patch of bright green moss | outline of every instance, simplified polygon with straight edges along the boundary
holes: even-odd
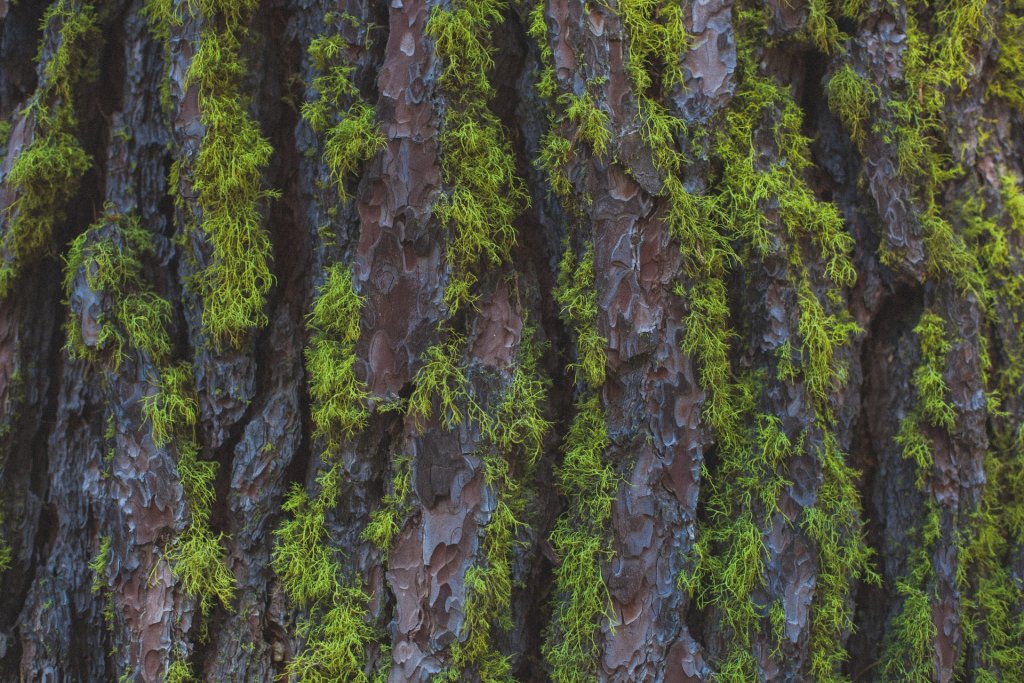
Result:
[[[326,281],[320,289],[308,319],[312,335],[310,344],[305,353],[310,385],[310,394],[313,401],[312,417],[316,426],[316,436],[325,437],[328,452],[333,452],[343,440],[349,438],[364,426],[368,417],[366,402],[368,395],[365,383],[355,376],[355,345],[359,338],[361,309],[364,301],[355,291],[350,270],[342,264],[335,264],[328,269]]]
[[[558,683],[574,683],[593,679],[599,652],[599,637],[601,626],[613,617],[611,599],[603,575],[603,568],[613,556],[608,529],[619,480],[610,463],[605,462],[604,453],[609,444],[605,414],[597,395],[577,402],[576,413],[564,443],[565,458],[556,472],[558,489],[568,500],[568,510],[558,518],[549,540],[561,562],[554,569],[554,603],[551,625],[542,649],[545,660],[552,668],[552,680]]]
[[[599,388],[605,382],[606,362],[605,347],[608,341],[598,333],[597,326],[598,309],[592,246],[588,247],[579,263],[572,248],[566,248],[560,262],[557,285],[554,291],[555,300],[559,304],[563,318],[576,333],[578,361],[568,367],[574,371],[576,380],[592,388]]]
[[[837,69],[829,80],[826,89],[830,108],[842,122],[850,133],[851,139],[859,146],[863,146],[871,117],[872,108],[878,101],[879,97],[878,88],[866,78],[858,73],[847,63]]]
[[[501,123],[486,105],[496,94],[487,74],[493,65],[492,27],[501,22],[504,3],[494,0],[456,0],[449,9],[434,7],[425,30],[435,42],[435,52],[443,66],[438,82],[443,94],[452,102],[445,114],[440,137],[442,178],[451,189],[435,203],[434,214],[449,233],[446,256],[450,274],[443,298],[451,316],[464,305],[476,302],[474,288],[483,264],[495,266],[507,261],[517,236],[513,221],[530,201],[523,180],[518,175],[510,143]]]
[[[352,80],[353,67],[342,59],[347,48],[341,35],[317,37],[311,41],[308,52],[319,74],[312,82],[319,97],[303,104],[302,115],[316,132],[324,134],[324,161],[341,199],[348,198],[343,182],[358,169],[359,163],[372,157],[375,152],[386,145],[386,141],[374,122],[375,109],[360,99],[360,95]],[[342,104],[347,101],[350,105],[343,110]]]

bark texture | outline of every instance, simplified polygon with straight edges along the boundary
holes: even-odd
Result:
[[[1018,0],[843,0],[391,0],[0,0],[0,680],[7,681],[756,681],[1024,681],[1024,5]]]

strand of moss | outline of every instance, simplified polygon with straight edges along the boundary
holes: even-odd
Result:
[[[450,104],[445,113],[440,137],[442,178],[450,189],[434,204],[434,214],[449,233],[445,256],[451,274],[443,296],[451,317],[465,304],[473,305],[477,299],[472,289],[478,280],[478,269],[485,264],[497,266],[508,261],[517,234],[512,220],[531,202],[525,185],[518,175],[510,143],[501,123],[487,105],[497,94],[487,75],[494,64],[493,26],[501,23],[505,3],[499,0],[455,0],[448,9],[433,8],[425,31],[435,42],[435,52],[443,67],[437,83]]]
[[[1024,431],[1012,411],[1021,409],[1016,398],[1022,395],[1024,335],[1024,289],[1017,274],[1024,263],[1018,244],[1024,233],[1024,197],[1018,189],[1016,178],[1007,174],[1000,179],[1001,215],[989,218],[980,197],[975,195],[964,201],[962,210],[966,239],[983,267],[986,281],[993,295],[986,310],[988,321],[1001,341],[999,370],[987,395],[990,445],[984,464],[986,482],[982,498],[958,541],[960,556],[957,579],[962,598],[965,638],[975,652],[974,667],[978,681],[1018,680],[1024,668],[1024,590],[1012,572],[1013,558],[1024,546]],[[999,408],[999,400],[1005,396],[1011,401],[1009,412]]]
[[[524,520],[529,496],[522,482],[530,479],[533,469],[543,450],[544,437],[551,425],[543,416],[543,408],[547,402],[548,382],[541,377],[538,367],[540,351],[533,339],[536,332],[530,325],[524,325],[519,351],[501,400],[493,412],[480,409],[467,393],[461,398],[467,402],[466,418],[479,429],[482,438],[484,483],[494,497],[495,506],[483,531],[478,559],[467,571],[465,579],[466,592],[465,619],[459,642],[452,646],[449,666],[435,679],[439,681],[460,681],[472,672],[482,681],[512,681],[510,657],[497,651],[493,644],[496,631],[511,629],[511,596],[513,585],[513,555],[517,540],[526,527]],[[448,428],[452,428],[462,420],[460,413],[446,413],[454,419]],[[515,463],[521,463],[520,472],[515,471]]]
[[[925,493],[926,522],[917,533],[918,541],[909,557],[907,573],[896,582],[896,592],[905,598],[886,641],[881,673],[885,681],[931,681],[936,672],[932,642],[936,634],[932,617],[932,607],[936,600],[936,577],[931,557],[940,533],[938,505],[928,489],[935,468],[930,440],[923,430],[925,425],[949,431],[954,428],[955,410],[948,400],[948,389],[943,376],[951,346],[945,336],[945,322],[938,314],[926,310],[914,330],[920,345],[921,361],[912,378],[916,396],[913,411],[902,420],[895,440],[902,449],[904,458],[914,462],[917,472],[916,487]]]
[[[445,254],[450,276],[443,296],[449,319],[466,305],[475,306],[480,269],[486,264],[496,268],[508,262],[517,237],[513,220],[530,202],[525,185],[517,173],[511,145],[500,121],[487,106],[497,93],[488,76],[494,64],[493,28],[501,23],[506,4],[499,0],[455,0],[449,7],[432,9],[426,28],[442,66],[438,84],[448,101],[440,135],[442,179],[451,189],[434,204],[434,214],[449,233]],[[510,680],[509,660],[492,646],[495,629],[507,627],[511,592],[513,547],[522,522],[526,494],[509,462],[517,433],[544,425],[537,404],[530,401],[499,410],[499,420],[489,416],[471,393],[464,372],[458,364],[464,339],[442,322],[442,341],[427,350],[409,402],[408,414],[418,422],[432,415],[436,399],[444,425],[450,429],[462,422],[463,414],[479,428],[485,450],[482,456],[485,483],[495,499],[495,507],[483,531],[478,561],[466,573],[466,618],[457,643],[452,646],[448,668],[437,677],[441,680],[457,680],[471,670],[483,680]],[[507,395],[539,385],[521,373],[534,371],[525,331],[523,342]],[[513,413],[501,418],[501,412],[515,408]]]
[[[308,610],[308,616],[299,622],[298,633],[306,640],[304,649],[287,664],[288,677],[304,683],[317,683],[341,680],[368,683],[368,648],[379,639],[367,620],[369,599],[357,576],[348,575],[329,542],[330,534],[326,525],[326,513],[335,506],[341,489],[342,465],[336,458],[341,444],[362,429],[368,418],[366,385],[354,375],[355,345],[359,337],[359,323],[364,300],[355,291],[350,270],[340,263],[329,267],[326,279],[319,291],[308,319],[313,334],[305,355],[316,435],[324,442],[323,458],[329,467],[316,477],[320,492],[312,499],[301,485],[295,485],[281,508],[290,515],[274,533],[277,539],[271,562],[287,597],[301,609]]]
[[[988,94],[1004,99],[1019,113],[1024,113],[1024,0],[1015,0],[1005,5],[1005,12],[997,29],[999,49],[995,72],[988,85]]]
[[[190,364],[172,362],[172,342],[167,328],[171,315],[171,303],[157,295],[143,277],[143,256],[152,249],[151,236],[140,227],[136,215],[120,215],[108,204],[105,217],[75,238],[67,252],[64,285],[69,307],[66,325],[68,355],[104,366],[108,372],[116,373],[129,349],[146,357],[155,370],[156,391],[143,397],[141,411],[150,424],[153,442],[159,449],[172,444],[178,455],[177,469],[190,511],[190,522],[166,554],[187,593],[198,598],[205,613],[216,599],[227,608],[233,596],[235,578],[226,565],[222,534],[214,534],[208,526],[214,497],[215,462],[200,460],[194,430],[199,413]],[[71,302],[72,294],[80,277],[88,288],[107,303],[112,315],[102,317],[96,340],[87,343]]]
[[[200,121],[205,131],[196,159],[188,165],[180,158],[172,168],[172,186],[179,185],[182,173],[189,173],[198,211],[197,224],[210,248],[209,264],[187,283],[198,293],[203,303],[202,324],[204,332],[215,343],[237,348],[248,330],[265,326],[264,300],[274,279],[270,271],[271,247],[269,236],[262,226],[260,204],[279,196],[279,192],[263,188],[261,177],[273,150],[248,111],[239,86],[247,73],[239,55],[246,30],[245,21],[257,4],[257,0],[200,0],[176,6],[171,0],[147,0],[147,10],[155,35],[167,41],[174,27],[181,26],[184,20],[178,11],[186,11],[205,20],[199,42],[185,79],[185,85],[198,87],[200,102]]]
[[[76,193],[83,175],[93,163],[76,136],[77,122],[73,96],[76,89],[92,81],[96,75],[95,56],[101,40],[95,9],[90,3],[73,0],[57,0],[43,13],[42,28],[44,37],[56,33],[57,48],[47,57],[45,48],[51,41],[42,40],[36,60],[41,64],[39,86],[23,115],[35,117],[34,139],[16,158],[5,181],[16,197],[8,209],[6,230],[0,236],[0,298],[7,297],[24,268],[46,255],[53,245],[54,232],[64,219],[67,204]]]
[[[554,293],[563,319],[576,335],[578,361],[570,366],[582,390],[576,402],[574,418],[563,444],[564,460],[555,472],[557,486],[567,502],[565,513],[559,516],[549,539],[560,562],[554,569],[554,602],[550,624],[542,650],[545,660],[551,668],[552,680],[561,683],[596,680],[600,630],[614,617],[611,600],[602,571],[614,555],[609,532],[612,503],[616,496],[619,479],[612,466],[602,458],[609,444],[605,413],[598,394],[605,381],[605,339],[597,333],[597,295],[594,285],[593,247],[589,245],[578,264],[573,249],[567,245],[560,264],[558,283]]]
[[[354,66],[346,60],[348,47],[340,34],[318,36],[309,44],[308,53],[318,74],[313,80],[312,87],[318,94],[317,98],[303,104],[302,115],[314,131],[322,135],[324,139],[323,159],[341,200],[349,199],[344,183],[363,163],[386,145],[386,140],[377,128],[373,106],[364,101],[353,81]],[[343,20],[356,21],[348,15],[342,15]]]

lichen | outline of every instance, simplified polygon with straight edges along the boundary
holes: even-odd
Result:
[[[343,264],[335,264],[328,268],[326,279],[318,294],[308,319],[312,333],[310,342],[305,354],[311,394],[314,404],[312,415],[316,427],[315,436],[323,437],[326,443],[325,450],[330,453],[336,450],[340,443],[362,429],[369,415],[366,405],[368,395],[366,384],[355,375],[355,347],[360,331],[360,314],[364,299],[357,294],[353,286],[351,271]]]

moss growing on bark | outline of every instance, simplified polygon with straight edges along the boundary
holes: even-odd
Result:
[[[507,135],[501,123],[487,105],[496,93],[487,75],[493,66],[492,26],[501,21],[504,3],[494,0],[456,0],[449,9],[433,8],[425,31],[435,42],[435,52],[443,65],[438,84],[451,103],[445,114],[440,135],[442,177],[450,189],[435,203],[434,214],[448,231],[446,255],[450,275],[443,299],[452,316],[465,305],[476,303],[474,288],[484,263],[496,267],[507,260],[517,237],[513,221],[531,200],[518,173]]]
[[[66,205],[76,193],[82,177],[93,163],[75,134],[78,126],[73,97],[75,90],[95,77],[95,46],[101,42],[95,10],[90,3],[73,0],[56,0],[43,15],[42,26],[44,35],[56,35],[57,48],[48,54],[45,50],[46,40],[41,43],[37,60],[40,64],[40,84],[24,114],[35,118],[34,136],[29,145],[18,154],[6,178],[6,183],[15,195],[7,210],[6,228],[0,236],[0,299],[7,296],[25,267],[45,256],[53,246],[54,234],[65,218]]]
[[[248,104],[241,94],[241,83],[247,72],[239,57],[246,21],[256,1],[201,0],[176,7],[170,0],[147,0],[146,9],[154,34],[169,45],[172,32],[183,25],[186,13],[205,22],[185,79],[185,86],[199,88],[200,120],[205,132],[195,160],[179,159],[172,170],[172,185],[178,185],[186,174],[195,195],[195,225],[201,232],[209,250],[208,263],[187,282],[202,300],[202,329],[213,343],[237,348],[249,330],[265,325],[264,300],[274,280],[270,271],[271,243],[263,224],[260,206],[280,193],[263,187],[262,178],[273,148],[247,110]]]
[[[358,168],[360,163],[372,157],[374,153],[386,145],[386,141],[374,122],[375,112],[373,107],[361,99],[358,89],[352,81],[355,68],[345,60],[348,47],[340,34],[320,36],[311,41],[308,53],[319,75],[314,78],[312,85],[318,96],[302,105],[302,115],[314,130],[324,136],[323,159],[342,200],[349,198],[344,183]]]

